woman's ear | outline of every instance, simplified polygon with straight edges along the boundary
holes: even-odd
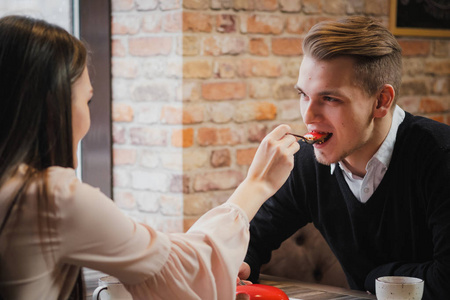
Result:
[[[385,84],[379,92],[378,91],[376,102],[375,104],[373,117],[376,118],[381,118],[387,115],[390,110],[394,102],[395,92],[393,86],[389,84]]]

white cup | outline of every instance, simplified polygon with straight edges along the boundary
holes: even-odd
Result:
[[[98,282],[99,286],[94,290],[92,298],[94,300],[133,300],[132,296],[120,282],[118,279],[112,276],[106,276],[100,278]]]
[[[399,276],[386,276],[384,277],[380,277],[376,279],[376,296],[378,300],[421,300],[423,295],[424,281],[421,279],[413,277]]]

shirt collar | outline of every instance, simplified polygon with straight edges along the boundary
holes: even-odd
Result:
[[[396,105],[393,115],[391,126],[387,136],[378,150],[374,155],[369,161],[366,167],[366,171],[372,163],[372,161],[377,160],[381,163],[387,168],[389,165],[392,156],[398,128],[403,121],[405,117],[405,113],[403,109]],[[332,163],[330,166],[330,173],[333,175],[336,167],[336,163]],[[348,169],[344,165],[340,160],[339,165],[344,171]]]

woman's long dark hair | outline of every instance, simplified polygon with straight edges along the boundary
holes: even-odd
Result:
[[[9,209],[4,219],[0,223],[0,235],[7,222],[20,221],[20,215],[12,215],[13,208],[20,207],[23,196],[31,182],[38,183],[38,224],[40,234],[53,231],[42,229],[53,225],[47,220],[43,219],[43,212],[54,209],[47,190],[46,169],[51,166],[74,167],[74,159],[72,133],[71,84],[80,77],[86,65],[87,57],[86,49],[83,43],[58,26],[50,24],[44,21],[22,16],[7,16],[0,19],[0,189],[18,170],[19,166],[27,165],[23,185],[11,199]]]

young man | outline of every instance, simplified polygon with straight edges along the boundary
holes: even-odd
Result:
[[[251,237],[248,252],[239,276],[254,281],[258,278],[260,266],[268,261],[272,250],[301,227],[312,221],[325,238],[343,267],[351,288],[375,292],[375,278],[387,275],[399,275],[419,277],[425,280],[424,299],[449,299],[450,289],[450,126],[404,112],[396,103],[401,80],[401,48],[392,34],[384,27],[366,17],[353,17],[335,22],[323,22],[314,26],[305,38],[303,45],[304,55],[296,88],[299,92],[301,113],[308,130],[326,135],[326,142],[309,145],[302,142],[300,151],[295,155],[295,166],[289,178],[282,188],[264,204],[252,222],[250,227]]]

